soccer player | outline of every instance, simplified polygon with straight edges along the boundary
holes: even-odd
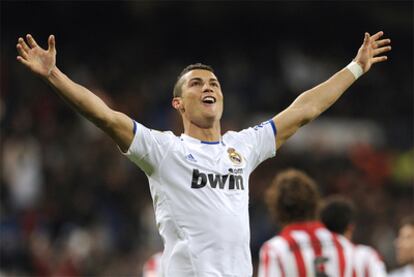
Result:
[[[55,36],[48,36],[48,50],[42,49],[31,35],[18,39],[17,50],[19,54],[17,60],[48,83],[54,91],[78,112],[92,122],[110,136],[126,156],[145,172],[148,178],[158,227],[164,242],[162,265],[163,274],[169,276],[252,276],[252,267],[249,246],[250,233],[248,207],[249,175],[261,162],[275,155],[277,149],[303,125],[313,120],[334,103],[356,79],[369,70],[373,64],[387,60],[383,54],[391,49],[389,39],[382,39],[383,31],[372,35],[366,33],[362,44],[352,62],[323,83],[303,93],[286,109],[265,123],[237,132],[222,134],[220,122],[223,111],[223,95],[219,80],[211,67],[199,64],[187,66],[178,77],[174,90],[172,105],[181,115],[185,133],[178,137],[171,132],[163,132],[152,130],[133,120],[123,113],[112,109],[88,89],[74,82],[56,66]]]
[[[318,210],[320,203],[320,196],[315,181],[303,172],[295,169],[289,169],[278,174],[266,192],[266,202],[269,210],[276,220],[283,228],[279,234],[264,243],[260,250],[259,277],[304,277],[308,276],[325,277],[337,277],[352,276],[352,264],[353,246],[347,239],[328,230],[318,219]]]
[[[410,216],[403,219],[402,222],[397,239],[396,238],[395,245],[396,254],[397,262],[403,266],[399,268],[390,272],[389,277],[414,277],[414,216]]]
[[[321,220],[329,230],[336,233],[345,236],[351,243],[354,230],[355,230],[355,208],[353,203],[349,200],[340,196],[332,196],[325,199],[325,202],[320,213]],[[356,271],[354,276],[369,277],[387,277],[385,265],[375,249],[366,245],[358,244],[354,246],[354,253],[353,258],[354,264],[353,271]]]

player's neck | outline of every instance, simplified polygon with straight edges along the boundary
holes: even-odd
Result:
[[[184,133],[189,136],[197,139],[203,141],[213,142],[220,141],[221,139],[221,129],[220,122],[215,122],[212,127],[207,128],[203,128],[194,124],[190,122],[187,123],[189,124],[184,124]]]
[[[352,241],[353,234],[355,227],[355,225],[353,224],[349,224],[343,234],[348,240]]]

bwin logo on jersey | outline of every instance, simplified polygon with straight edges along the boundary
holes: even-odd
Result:
[[[243,181],[243,177],[240,175],[228,174],[224,175],[208,173],[202,173],[197,169],[193,169],[191,188],[197,189],[205,187],[209,182],[210,187],[216,189],[216,188],[220,189],[224,189],[228,183],[228,190],[244,190]]]

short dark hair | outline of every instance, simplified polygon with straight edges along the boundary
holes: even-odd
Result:
[[[313,179],[303,172],[295,169],[288,169],[278,174],[274,179],[271,185],[266,192],[266,203],[271,214],[275,217],[276,221],[284,225],[291,223],[316,219],[320,198],[316,183]]]
[[[215,72],[211,66],[200,63],[194,63],[196,64],[192,64],[185,67],[178,76],[177,79],[176,84],[175,82],[173,93],[173,97],[180,97],[182,93],[181,87],[182,83],[181,80],[182,76],[189,72],[193,70],[200,69],[209,71],[213,73]]]
[[[321,210],[320,214],[321,220],[328,229],[333,232],[341,234],[344,234],[347,229],[347,227],[355,221],[355,206],[352,201],[344,197],[336,195],[326,198]]]

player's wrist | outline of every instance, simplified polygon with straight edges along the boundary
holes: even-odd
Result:
[[[48,82],[53,83],[53,81],[59,78],[60,73],[59,69],[55,66],[54,67],[50,69],[46,75],[42,77]]]
[[[355,79],[356,80],[364,74],[364,72],[362,66],[357,62],[353,60],[345,67],[351,72]]]

